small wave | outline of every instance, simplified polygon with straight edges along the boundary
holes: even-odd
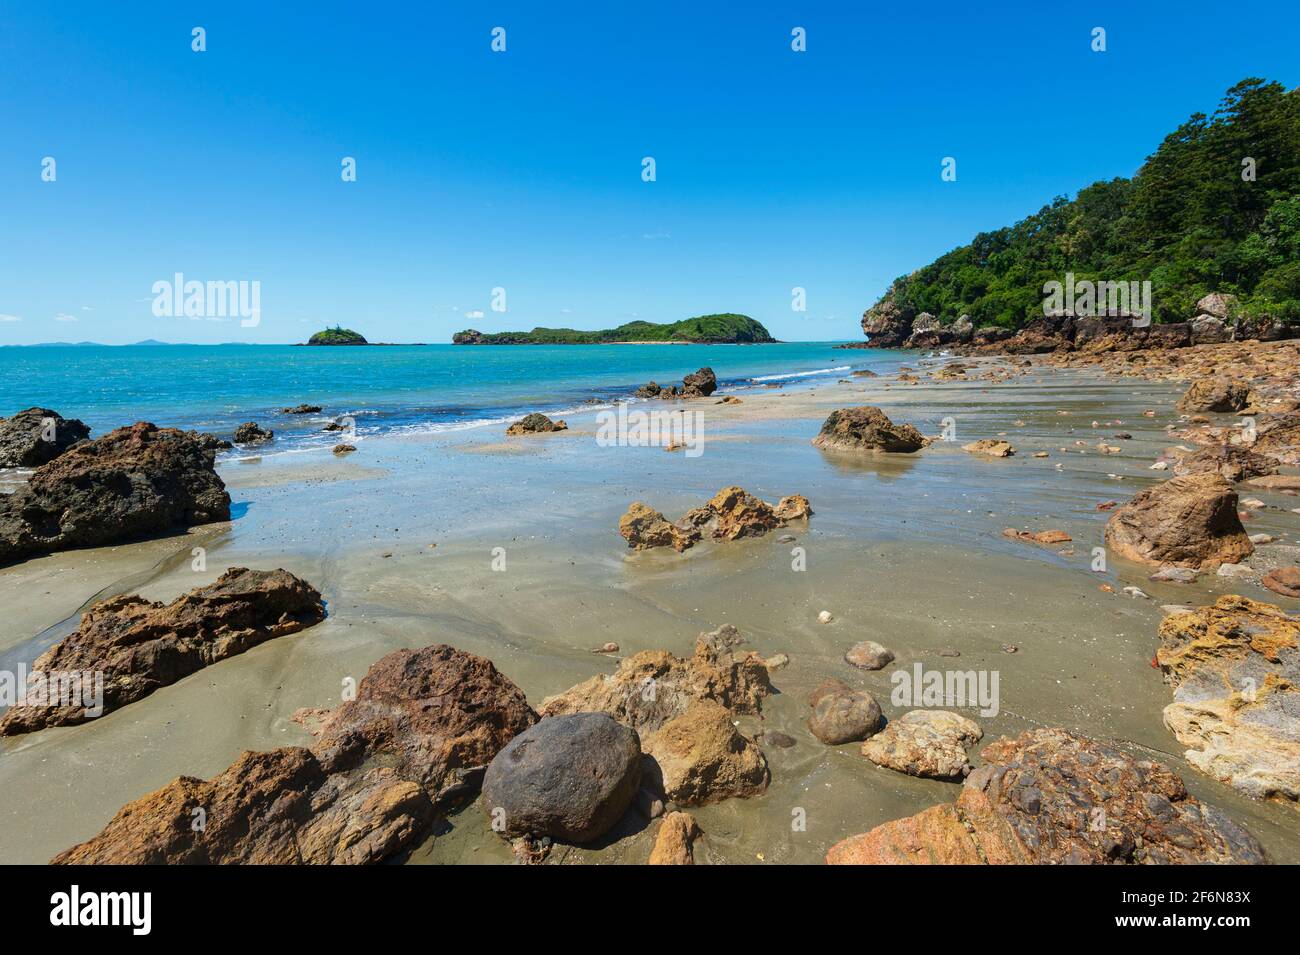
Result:
[[[848,366],[814,370],[810,371],[753,377],[749,380],[755,382],[790,379],[819,375],[830,374],[842,374],[850,370]]]

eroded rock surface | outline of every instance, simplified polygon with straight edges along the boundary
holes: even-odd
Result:
[[[1154,565],[1168,564],[1196,569],[1211,568],[1224,563],[1235,564],[1250,556],[1254,549],[1237,515],[1238,495],[1218,472],[1209,472],[1179,477],[1150,487],[1140,492],[1127,504],[1114,511],[1106,526],[1105,539],[1107,546],[1128,559]]]
[[[646,768],[649,785],[679,805],[696,806],[731,798],[743,798],[763,792],[771,779],[764,753],[755,742],[741,734],[733,724],[733,713],[710,698],[692,702],[687,709],[644,738],[643,748],[648,757]]]
[[[506,434],[512,436],[539,433],[547,433],[567,430],[567,424],[563,421],[554,421],[544,414],[538,413],[531,413],[518,421],[511,424],[507,429]]]
[[[1164,723],[1188,750],[1185,755],[1190,765],[1251,796],[1298,806],[1300,802],[1300,622],[1276,606],[1226,594],[1210,606],[1166,616],[1159,627],[1161,644],[1155,657],[1174,692],[1173,702],[1164,709]]]
[[[984,734],[974,721],[949,711],[933,710],[913,710],[888,723],[884,729],[864,742],[861,749],[863,755],[878,765],[914,776],[942,779],[959,779],[967,775],[971,769],[966,750],[966,745],[976,743]]]
[[[102,712],[107,713],[134,702],[201,669],[271,639],[302,630],[324,619],[325,611],[321,596],[311,585],[284,570],[264,571],[233,567],[212,584],[195,589],[168,604],[148,601],[137,595],[112,597],[87,610],[76,630],[38,658],[31,669],[47,674],[80,674],[83,697],[72,705],[52,705],[48,688],[29,690],[26,704],[13,707],[0,720],[0,735],[15,735],[54,726],[78,724],[102,714],[88,715],[84,699],[91,686],[91,674],[102,675]]]
[[[897,453],[913,453],[925,447],[928,442],[915,427],[909,424],[897,425],[879,408],[872,405],[839,409],[831,412],[813,443],[816,447],[833,450],[852,451],[873,451]]]
[[[1135,758],[1111,746],[1050,727],[995,741],[981,752],[985,764],[968,776],[956,803],[939,805],[839,842],[826,855],[829,864],[1178,864],[1211,863],[1255,864],[1267,861],[1262,847],[1244,828],[1188,793],[1180,777],[1161,764]]]
[[[79,419],[66,419],[54,411],[45,408],[33,407],[17,413],[6,419],[0,418],[0,468],[37,467],[52,460],[77,443],[89,437],[90,429]]]

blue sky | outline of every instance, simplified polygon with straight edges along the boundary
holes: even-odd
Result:
[[[1165,134],[1194,111],[1212,111],[1227,86],[1250,74],[1300,84],[1300,7],[1290,4],[1165,3],[843,4],[315,4],[291,14],[286,3],[7,4],[0,14],[0,344],[65,341],[291,342],[336,321],[378,340],[446,342],[457,329],[601,328],[636,318],[662,322],[719,310],[749,313],[786,341],[860,338],[859,315],[892,281],[983,230],[1007,224],[1097,179],[1131,174]],[[191,281],[260,281],[261,324],[154,316],[151,287],[180,271]],[[356,157],[357,182],[340,180],[342,157]],[[807,312],[790,310],[792,287],[807,289]],[[1091,52],[1091,30],[1106,28],[1107,52]],[[807,52],[791,51],[792,28],[807,29]],[[191,51],[191,29],[206,29],[207,52]],[[941,161],[957,159],[957,182],[941,181]],[[490,50],[494,26],[506,28],[506,52]],[[506,313],[490,310],[493,288],[506,289]],[[655,157],[657,181],[641,181],[644,156]],[[55,157],[57,180],[41,181],[45,156]]]

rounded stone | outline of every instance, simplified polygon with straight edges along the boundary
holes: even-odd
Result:
[[[880,670],[886,666],[895,659],[894,653],[876,641],[867,640],[856,644],[845,653],[845,661],[858,668],[870,670]]]

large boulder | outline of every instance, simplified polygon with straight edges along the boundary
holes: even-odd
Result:
[[[260,753],[247,752],[219,776],[207,781],[185,776],[123,807],[98,835],[56,856],[51,862],[65,864],[355,864],[384,862],[414,847],[428,836],[439,813],[475,793],[484,768],[506,743],[537,720],[521,691],[484,659],[444,645],[394,651],[373,665],[359,686],[357,698],[330,713],[314,747],[288,747]]]
[[[1159,628],[1161,644],[1155,655],[1167,682],[1174,688],[1173,701],[1164,711],[1164,723],[1186,749],[1185,758],[1195,768],[1255,798],[1273,800],[1300,809],[1300,649],[1300,620],[1271,605],[1228,594],[1211,606],[1165,616]]]
[[[763,792],[771,779],[764,753],[754,741],[742,735],[733,724],[733,713],[713,700],[696,700],[681,714],[646,736],[643,742],[650,785],[678,805],[695,806],[735,797],[742,798]]]
[[[544,699],[538,709],[543,716],[585,712],[604,712],[645,736],[683,713],[697,700],[711,700],[736,713],[759,714],[763,698],[774,692],[763,658],[753,651],[742,653],[737,649],[744,641],[732,625],[724,625],[713,632],[699,634],[693,656],[684,659],[662,650],[643,651],[621,661],[614,675],[598,675],[560,694]]]
[[[862,331],[867,335],[870,347],[888,348],[901,346],[911,334],[914,311],[896,304],[892,291],[864,313],[861,323]]]
[[[0,419],[0,468],[37,467],[50,461],[80,441],[88,439],[91,430],[79,419],[65,419],[56,412],[44,408],[34,407],[19,412],[7,419]]]
[[[271,430],[262,428],[255,422],[249,421],[238,426],[233,435],[233,441],[239,444],[252,445],[266,443],[272,441],[275,433]]]
[[[711,528],[711,535],[714,540],[736,540],[741,538],[762,536],[774,529],[784,526],[785,522],[777,513],[773,506],[750,494],[738,486],[731,486],[721,490],[704,505],[713,516],[705,525]]]
[[[884,719],[880,706],[870,694],[854,690],[839,680],[827,680],[815,690],[809,701],[813,711],[808,720],[808,727],[816,738],[828,746],[863,740],[880,731],[884,724]]]
[[[602,713],[584,713],[546,718],[514,738],[493,759],[484,775],[482,804],[494,830],[508,837],[529,836],[550,838],[572,843],[585,843],[600,837],[616,824],[631,803],[641,781],[641,747],[637,733]]]
[[[1219,344],[1232,340],[1232,329],[1222,317],[1206,313],[1202,313],[1194,317],[1189,323],[1191,331],[1191,344],[1195,345],[1212,344]]]
[[[717,379],[712,369],[708,367],[702,367],[694,373],[684,376],[681,394],[685,397],[708,397],[717,389]]]
[[[841,408],[831,412],[812,443],[816,447],[833,450],[912,453],[926,447],[927,441],[911,424],[895,425],[879,407],[871,406]]]
[[[885,729],[867,739],[861,747],[862,754],[878,765],[914,776],[941,779],[961,779],[971,770],[965,747],[978,741],[984,733],[975,722],[952,712],[936,710],[913,710],[888,723]]]
[[[1205,473],[1218,473],[1231,484],[1262,476],[1276,474],[1279,469],[1275,460],[1253,451],[1244,444],[1222,444],[1207,447],[1179,458],[1173,469],[1175,476],[1182,476]]]
[[[325,609],[321,596],[311,585],[284,570],[262,571],[233,567],[212,584],[194,590],[167,604],[148,601],[137,595],[115,597],[97,604],[84,613],[79,628],[35,660],[32,670],[46,675],[46,681],[30,686],[24,702],[11,708],[0,720],[0,735],[16,735],[52,726],[77,724],[132,703],[205,667],[271,639],[302,630],[324,619]],[[81,700],[52,700],[50,682],[55,674],[82,674]],[[87,714],[86,697],[92,672],[103,684],[95,688],[102,696]]]
[[[1242,410],[1250,405],[1250,386],[1248,382],[1223,376],[1214,376],[1195,380],[1177,403],[1178,409],[1187,412],[1236,412]]]
[[[1300,464],[1300,412],[1293,411],[1279,414],[1269,414],[1262,417],[1258,423],[1255,441],[1251,446],[1254,451],[1264,454],[1285,464],[1296,466]]]
[[[1206,569],[1225,563],[1235,564],[1250,556],[1253,547],[1238,515],[1238,496],[1227,481],[1216,471],[1177,477],[1145,489],[1112,513],[1105,530],[1105,544],[1121,556],[1140,563]]]
[[[1235,319],[1238,313],[1238,300],[1234,295],[1215,292],[1208,294],[1200,299],[1196,305],[1197,312],[1222,320]]]
[[[26,486],[9,495],[0,496],[0,565],[51,551],[121,542],[195,525],[230,519],[230,498],[213,467],[218,442],[210,435],[165,428],[142,422],[77,445],[35,470]]]
[[[967,778],[957,802],[933,807],[914,816],[889,822],[832,846],[825,860],[831,864],[1180,864],[1211,863],[1255,864],[1268,861],[1261,846],[1246,830],[1188,793],[1180,777],[1161,764],[1135,758],[1112,746],[1052,727],[993,742],[982,751],[984,764]]]

